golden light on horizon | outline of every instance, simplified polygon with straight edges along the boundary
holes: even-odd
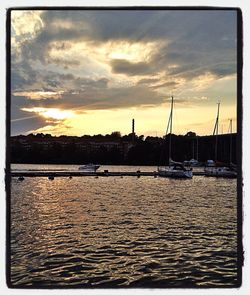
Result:
[[[169,114],[169,102],[157,107],[148,107],[108,110],[91,110],[80,113],[72,111],[52,108],[52,109],[39,108],[25,109],[25,111],[34,112],[45,118],[57,120],[54,125],[49,125],[49,119],[47,125],[41,128],[34,130],[30,130],[29,133],[50,133],[57,136],[62,135],[72,135],[76,136],[102,134],[110,134],[116,130],[120,131],[123,135],[131,133],[131,120],[135,117],[136,135],[153,136],[161,136],[165,135],[166,131],[167,122]],[[212,133],[216,116],[216,106],[208,106],[200,108],[190,107],[189,108],[176,106],[174,110],[173,119],[173,133],[184,135],[189,131],[193,131],[199,135],[211,135]],[[236,114],[233,106],[224,106],[221,111],[220,118],[220,123],[219,132],[223,129],[226,134],[229,122],[229,115],[234,114],[230,118],[234,120],[233,128],[233,132],[236,132],[237,128],[235,120]],[[145,131],[145,124],[147,124],[147,128]],[[204,119],[204,113],[206,113],[206,117]]]
[[[74,112],[69,110],[63,110],[56,108],[43,108],[35,107],[33,108],[22,108],[22,110],[28,112],[32,112],[36,113],[41,116],[45,118],[59,120],[64,120],[70,118],[74,116]]]

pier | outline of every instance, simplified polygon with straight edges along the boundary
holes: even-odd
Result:
[[[99,171],[95,172],[91,172],[71,171],[14,171],[16,172],[11,172],[11,176],[14,177],[52,177],[50,176],[57,177],[72,177],[93,176],[107,177],[111,176],[115,177],[124,176],[132,176],[136,177],[147,176],[155,177],[159,176],[159,175],[157,171],[136,171],[128,172],[130,171],[125,172]],[[196,176],[204,176],[204,172],[202,171],[193,171],[193,175]]]

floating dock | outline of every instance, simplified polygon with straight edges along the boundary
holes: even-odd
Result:
[[[96,176],[105,177],[114,176],[118,177],[125,176],[135,176],[133,177],[148,176],[155,177],[159,176],[158,172],[156,171],[146,171],[118,172],[106,171],[92,172],[70,171],[15,171],[11,172],[11,177],[52,177],[50,176],[57,177],[71,177],[92,176]],[[204,172],[202,171],[193,171],[193,175],[196,176],[204,176]]]

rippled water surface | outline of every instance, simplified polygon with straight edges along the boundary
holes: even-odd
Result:
[[[209,178],[194,176],[192,180],[184,180],[148,177],[74,177],[70,179],[66,177],[58,177],[51,181],[44,177],[25,178],[22,183],[13,177],[11,184],[11,281],[14,286],[67,286],[98,287],[172,287],[205,286],[236,286],[237,279],[237,203],[236,180]],[[76,170],[76,166],[55,166],[15,165],[14,169],[67,169]],[[126,170],[135,171],[139,168],[143,171],[153,171],[156,167],[108,167],[109,170],[117,171]]]

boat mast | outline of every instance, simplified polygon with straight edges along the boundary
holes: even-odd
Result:
[[[195,158],[194,153],[194,140],[192,140],[192,159],[194,159]]]
[[[219,116],[220,102],[216,103],[218,104],[217,115],[215,124],[214,128],[213,135],[216,135],[215,152],[215,163],[217,160],[217,154],[218,138],[218,128]]]
[[[170,166],[171,158],[171,141],[172,129],[172,125],[173,109],[173,95],[171,98],[171,105],[170,120],[170,130],[169,145],[169,164]]]
[[[198,136],[196,134],[196,143],[197,147],[196,151],[197,155],[196,153],[196,159],[198,162]]]
[[[229,129],[230,131],[230,155],[229,164],[233,163],[232,162],[232,119],[230,119]]]

